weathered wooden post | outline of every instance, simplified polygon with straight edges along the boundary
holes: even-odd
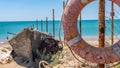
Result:
[[[54,13],[54,9],[52,10],[53,12],[53,35],[55,38],[55,22]]]
[[[9,38],[7,35],[6,39],[8,40]]]
[[[81,15],[81,11],[80,14],[80,19],[79,23],[80,31],[80,36],[82,36],[82,24]]]
[[[36,29],[37,31],[35,32],[34,33],[34,39],[35,41],[37,37],[38,26],[38,19],[36,19]]]
[[[114,3],[112,1],[111,10],[111,17],[112,21],[111,26],[112,27],[111,30],[111,44],[115,43],[114,42]]]
[[[38,30],[38,19],[36,19],[36,30]]]
[[[43,21],[41,19],[41,33],[43,30],[43,22],[42,24]]]
[[[46,16],[46,31],[48,34],[48,18]]]
[[[65,2],[63,0],[63,11],[65,8]]]
[[[99,0],[99,47],[102,48],[104,47],[105,37],[105,0]],[[99,68],[104,68],[106,66],[103,64],[99,64]]]
[[[32,28],[34,29],[34,24],[32,24]]]

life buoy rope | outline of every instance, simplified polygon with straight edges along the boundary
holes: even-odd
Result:
[[[79,15],[79,14],[84,7],[89,3],[95,0],[69,0],[69,1],[66,6],[62,16],[62,22],[64,33],[65,39],[68,43],[69,44],[71,49],[79,56],[88,61],[95,63],[103,64],[106,63],[110,63],[115,62],[120,60],[120,41],[119,41],[110,47],[100,48],[95,47],[87,43],[80,37],[77,27],[77,19]]]

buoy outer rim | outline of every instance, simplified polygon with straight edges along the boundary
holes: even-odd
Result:
[[[95,47],[89,44],[82,39],[84,38],[78,38],[78,40],[74,42],[73,40],[72,43],[73,44],[70,44],[71,49],[79,56],[84,59],[91,62],[100,64],[111,63],[115,62],[120,61],[120,41],[119,41],[113,45],[109,47],[101,48]],[[69,41],[76,39],[74,38],[79,37],[79,33],[77,27],[77,21],[79,14],[85,6],[95,0],[69,0],[64,10],[62,17],[62,24],[64,33],[64,37],[67,42],[70,43],[72,42]]]

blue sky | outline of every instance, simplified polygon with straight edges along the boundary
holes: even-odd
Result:
[[[61,17],[63,10],[63,1],[67,1],[65,0],[0,0],[0,21],[17,21],[34,20],[39,19],[37,20],[43,19],[44,21],[47,16],[50,21],[52,18],[52,10],[54,7],[55,11],[55,18],[56,20],[60,20],[61,18]],[[82,19],[98,19],[98,1],[94,1],[96,2],[93,2],[86,6],[82,11]],[[107,1],[106,8],[107,12],[110,12],[110,2],[107,0],[105,1]],[[117,9],[117,11],[120,11],[119,7],[115,5],[115,9]],[[107,14],[105,15],[109,17],[109,13],[105,13]],[[120,16],[120,15],[118,16],[119,18]]]

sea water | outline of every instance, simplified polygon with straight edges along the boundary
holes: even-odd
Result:
[[[17,34],[25,28],[29,28],[34,27],[36,30],[36,21],[10,21],[6,22],[0,22],[0,39],[12,38],[13,35],[9,34],[8,32],[15,34]],[[98,25],[98,20],[82,20],[82,36],[98,36],[98,32],[99,32],[98,30],[99,26],[98,28],[99,23]],[[62,27],[60,28],[59,24],[60,26],[61,21],[55,21],[55,37],[58,37],[59,35],[59,27],[60,29],[60,33],[62,37],[64,36],[63,32]],[[115,20],[114,25],[115,29],[114,27],[114,32],[116,36],[119,36],[120,34],[120,20]],[[38,20],[38,30],[41,32],[46,32],[46,21],[42,21],[42,22],[42,24],[40,20],[39,22]],[[110,20],[106,20],[106,33],[105,31],[106,35],[106,36],[110,36],[111,34],[111,22]],[[49,33],[53,35],[53,23],[52,21],[48,21],[48,33]],[[78,22],[78,30],[79,28],[79,20]],[[42,29],[41,24],[43,25],[43,27]]]

